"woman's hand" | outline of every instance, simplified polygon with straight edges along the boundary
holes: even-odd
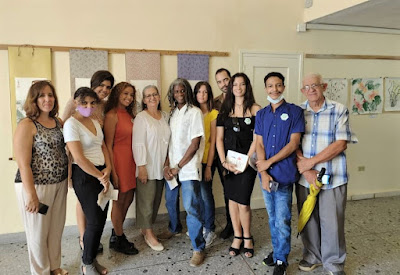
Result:
[[[210,166],[206,166],[204,176],[204,180],[207,182],[211,181],[212,179],[211,167]]]
[[[26,203],[25,208],[27,212],[33,213],[37,213],[39,209],[39,200],[36,193],[32,194],[27,194]]]
[[[163,171],[164,177],[166,180],[172,180],[173,176],[173,172],[172,174],[171,170],[169,166],[165,166],[167,167],[164,167]]]
[[[102,170],[101,171],[103,175],[103,178],[107,178],[109,182],[111,173],[111,168],[107,167],[105,168]]]
[[[112,183],[114,188],[117,189],[119,188],[119,180],[118,175],[114,172],[112,172]]]
[[[223,165],[223,167],[229,171],[234,173],[235,174],[243,173],[241,172],[240,171],[236,169],[236,165],[235,165],[231,163],[224,162]]]
[[[143,184],[146,184],[148,179],[148,175],[147,170],[145,165],[141,166],[139,166],[139,173],[138,177],[139,181]]]

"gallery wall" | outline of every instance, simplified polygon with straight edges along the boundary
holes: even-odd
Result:
[[[296,25],[303,21],[303,1],[284,0],[278,1],[269,0],[263,1],[254,0],[188,1],[181,0],[161,1],[79,1],[75,0],[64,2],[47,0],[37,1],[12,1],[0,0],[0,44],[20,45],[25,44],[57,46],[175,50],[229,51],[229,57],[210,57],[210,82],[215,94],[220,94],[213,77],[215,70],[225,66],[233,72],[239,71],[239,50],[256,50],[270,52],[336,54],[391,55],[400,56],[400,36],[349,32],[319,31],[296,33]],[[350,122],[360,141],[357,145],[350,145],[347,151],[350,176],[348,195],[350,199],[400,194],[400,185],[393,175],[399,160],[400,148],[400,114],[396,112],[376,115],[350,116]],[[0,195],[0,219],[2,223],[0,234],[24,231],[16,201],[13,183],[17,164],[7,159],[12,156],[12,136],[8,66],[8,52],[0,49],[0,92],[2,96],[0,103],[0,165],[2,172],[2,191]],[[328,77],[335,78],[400,76],[400,61],[354,60],[330,60],[305,58],[303,73],[319,72]],[[52,52],[52,78],[58,93],[62,108],[70,96],[69,61],[69,52]],[[161,88],[164,95],[169,85],[177,76],[177,56],[163,55],[161,59]],[[125,80],[124,54],[109,54],[109,67],[117,82]],[[67,225],[75,224],[75,196],[73,190],[68,193]],[[214,192],[217,207],[223,206],[222,191],[219,182],[215,179]],[[253,198],[259,202],[261,198],[260,188],[256,185]],[[160,213],[166,213],[163,201]],[[134,214],[133,207],[128,214],[131,218]],[[262,89],[254,93],[265,93]],[[165,100],[162,108],[167,109]]]

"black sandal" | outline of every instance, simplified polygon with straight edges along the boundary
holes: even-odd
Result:
[[[244,253],[247,258],[252,258],[254,255],[254,241],[253,236],[249,237],[244,237],[241,239],[246,240],[251,240],[253,245],[253,248],[248,248],[244,247]],[[250,254],[250,256],[247,255]]]
[[[240,249],[242,246],[243,242],[242,242],[239,248],[235,248],[231,246],[229,249],[229,253],[230,257],[231,256],[236,256],[240,254]],[[240,237],[234,236],[235,239],[243,240],[243,237]],[[230,251],[231,252],[234,252],[234,255],[231,255]]]

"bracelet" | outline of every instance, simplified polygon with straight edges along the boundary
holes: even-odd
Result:
[[[164,172],[165,168],[168,168],[170,166],[164,166],[163,170]]]
[[[223,161],[221,165],[224,166],[225,163],[227,163],[226,159],[224,162]]]
[[[183,167],[180,167],[179,163],[178,162],[177,167],[179,170]]]
[[[206,165],[206,167],[212,168],[211,167],[213,166]]]

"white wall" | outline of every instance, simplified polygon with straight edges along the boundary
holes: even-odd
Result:
[[[251,0],[189,1],[181,0],[159,1],[106,1],[102,0],[80,1],[74,0],[61,2],[48,0],[34,1],[12,1],[0,0],[0,44],[27,44],[42,45],[149,49],[226,51],[230,53],[230,57],[211,57],[210,62],[210,81],[215,93],[220,94],[214,80],[214,70],[225,66],[234,73],[239,69],[239,49],[257,50],[274,52],[400,55],[400,36],[362,33],[313,31],[305,33],[296,33],[296,24],[303,21],[303,1],[283,0]],[[394,175],[400,149],[397,143],[400,135],[399,113],[388,113],[372,118],[365,116],[351,116],[351,123],[361,142],[357,145],[351,145],[348,150],[350,174],[349,195],[354,195],[400,191],[400,186]],[[3,187],[0,193],[0,233],[23,231],[21,219],[17,209],[13,182],[17,164],[7,159],[12,155],[12,137],[8,81],[8,57],[6,50],[0,50],[0,92],[2,96],[0,103],[0,165],[2,173]],[[304,59],[304,72],[318,71],[327,77],[400,76],[400,61],[357,61]],[[70,96],[69,71],[69,56],[67,52],[54,52],[53,57],[53,78],[62,107]],[[170,82],[177,76],[177,56],[161,56],[162,92],[166,91]],[[109,63],[111,71],[119,82],[125,79],[124,55],[120,54],[110,54]],[[72,191],[68,194],[67,226],[75,223],[74,205],[76,200]],[[220,184],[216,183],[214,187],[217,208],[223,206]],[[365,166],[365,172],[357,172],[357,166]],[[259,189],[256,185],[254,196],[260,198]],[[161,212],[166,213],[163,206]]]

